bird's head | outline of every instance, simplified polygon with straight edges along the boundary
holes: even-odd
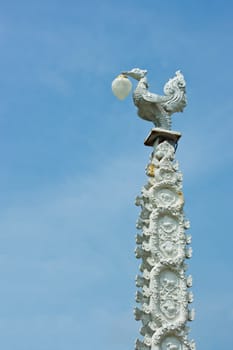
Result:
[[[129,76],[139,81],[141,79],[145,77],[147,73],[147,70],[143,70],[138,68],[135,68],[129,71],[122,72],[123,75]]]

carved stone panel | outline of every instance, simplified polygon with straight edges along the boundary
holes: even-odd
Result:
[[[187,318],[187,313],[186,308],[187,304],[186,281],[181,271],[176,271],[175,269],[167,268],[156,268],[151,271],[151,281],[150,288],[152,293],[151,297],[150,302],[152,313],[152,319],[154,318],[155,321],[162,322],[166,327],[175,326],[179,326],[185,323]]]
[[[174,337],[167,337],[162,341],[161,346],[161,350],[182,350],[182,345],[179,340],[179,339],[173,336]]]
[[[170,186],[170,187],[160,185],[162,186],[157,186],[154,190],[154,197],[153,201],[157,207],[161,208],[174,209],[178,210],[182,207],[184,203],[183,196],[182,192],[177,190],[175,186]]]

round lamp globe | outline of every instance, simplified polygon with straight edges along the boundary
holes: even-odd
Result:
[[[131,82],[125,75],[121,74],[113,80],[112,85],[112,91],[115,96],[119,99],[122,100],[126,98],[129,94],[132,88],[132,84]]]

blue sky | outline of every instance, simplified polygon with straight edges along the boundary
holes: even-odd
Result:
[[[191,335],[196,341],[198,349],[212,350],[232,348],[233,307],[232,204],[232,170],[233,166],[232,135],[233,125],[232,78],[232,64],[233,2],[225,0],[157,1],[120,0],[116,1],[9,0],[0,2],[0,61],[1,71],[0,94],[0,157],[1,161],[0,184],[0,346],[6,350],[65,350],[83,349],[120,350],[133,349],[140,325],[133,319],[134,296],[136,289],[134,279],[139,263],[134,256],[134,239],[138,208],[134,206],[134,199],[146,181],[144,172],[151,150],[143,145],[143,141],[153,126],[137,117],[135,108],[130,98],[120,103],[111,93],[111,82],[121,71],[135,67],[147,68],[151,91],[162,94],[163,84],[180,68],[187,81],[188,105],[184,113],[173,117],[173,129],[183,132],[176,155],[184,176],[185,213],[190,220],[194,254],[189,264],[189,272],[193,274],[196,316]]]

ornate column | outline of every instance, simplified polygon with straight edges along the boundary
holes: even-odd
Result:
[[[181,112],[186,105],[185,80],[180,71],[176,72],[176,76],[168,81],[164,87],[165,97],[148,92],[148,85],[146,77],[147,71],[135,68],[130,71],[124,72],[114,80],[112,87],[115,95],[121,99],[127,95],[130,89],[129,77],[136,79],[138,84],[133,94],[134,103],[138,110],[138,114],[142,119],[152,121],[157,128],[153,128],[145,141],[145,145],[154,147],[146,171],[149,180],[142,189],[141,195],[136,198],[136,205],[142,207],[137,224],[138,233],[136,237],[137,246],[135,252],[136,258],[141,259],[140,272],[136,278],[136,285],[139,289],[136,294],[136,300],[141,306],[135,308],[135,318],[143,323],[140,331],[142,338],[136,340],[135,350],[195,350],[195,342],[188,340],[188,331],[187,322],[194,320],[194,310],[189,308],[189,304],[193,302],[193,294],[189,289],[192,285],[192,277],[186,274],[187,267],[185,260],[191,258],[192,250],[189,246],[192,237],[185,232],[189,227],[189,222],[185,217],[183,210],[184,202],[182,187],[182,176],[175,158],[175,153],[178,141],[181,136],[179,132],[171,131],[171,115],[175,112]]]
[[[143,323],[140,330],[143,340],[136,339],[136,350],[182,350],[195,349],[194,341],[188,341],[188,332],[187,321],[192,321],[194,317],[194,309],[189,309],[188,304],[193,301],[193,295],[189,289],[192,285],[192,277],[186,275],[186,268],[185,259],[191,257],[192,249],[188,246],[191,242],[191,236],[184,233],[189,227],[189,222],[185,217],[183,210],[184,202],[182,187],[182,175],[178,168],[178,164],[175,160],[175,150],[180,134],[154,128],[144,144],[154,147],[146,171],[148,181],[141,191],[141,195],[136,198],[136,204],[142,208],[136,227],[141,232],[136,235],[137,246],[135,252],[137,258],[141,260],[140,273],[136,278],[136,285],[139,289],[136,294],[136,301],[141,304],[140,308],[135,307],[135,318]]]

